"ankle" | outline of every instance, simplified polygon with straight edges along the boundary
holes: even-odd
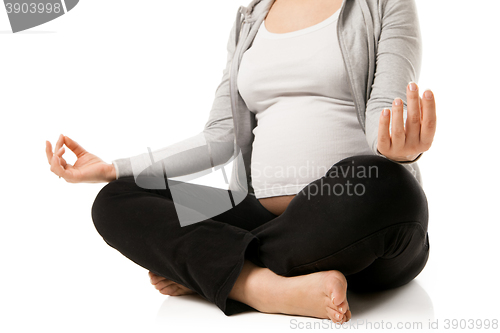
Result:
[[[274,302],[275,304],[279,293],[279,288],[283,281],[280,281],[285,278],[278,275],[267,268],[257,266],[250,262],[246,262],[229,296],[229,298],[242,302],[262,312],[268,312],[265,310],[274,308]]]
[[[260,268],[254,269],[246,282],[246,299],[253,304],[246,303],[262,312],[275,312],[277,306],[281,304],[281,297],[283,286],[286,278],[276,274],[267,268]]]

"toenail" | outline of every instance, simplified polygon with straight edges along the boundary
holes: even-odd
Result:
[[[338,319],[341,319],[341,315],[339,314],[336,315]]]
[[[339,308],[340,312],[342,312],[342,307]]]

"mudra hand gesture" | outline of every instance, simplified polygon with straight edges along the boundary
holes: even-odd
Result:
[[[113,165],[106,163],[101,159],[95,155],[88,152],[80,145],[75,141],[68,137],[61,134],[56,143],[54,151],[52,151],[52,146],[50,142],[46,140],[46,154],[50,169],[56,175],[70,183],[91,183],[110,182],[116,178],[116,172]],[[65,149],[62,145],[66,145],[77,157],[77,161],[72,165],[66,162],[63,156]]]
[[[393,101],[392,110],[392,124],[390,132],[389,130],[391,115],[390,109],[384,109],[381,113],[379,123],[377,148],[379,152],[388,158],[395,161],[411,161],[417,158],[419,154],[426,151],[431,147],[436,129],[436,111],[434,95],[430,90],[425,91],[422,99],[419,95],[418,86],[412,82],[407,87],[407,114],[406,125],[404,125],[403,110],[403,103],[401,99],[397,98]]]

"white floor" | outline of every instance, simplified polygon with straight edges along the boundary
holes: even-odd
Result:
[[[0,332],[212,332],[279,332],[336,329],[321,320],[253,312],[227,317],[213,305],[195,297],[164,297],[151,286],[146,270],[134,264],[104,242],[93,226],[90,211],[94,198],[103,184],[68,184],[51,173],[45,155],[45,139],[54,142],[60,133],[68,135],[107,162],[156,149],[198,133],[205,123],[225,64],[227,37],[238,7],[251,2],[234,0],[169,2],[156,0],[140,2],[110,0],[97,2],[82,1],[69,14],[25,33],[12,35],[5,11],[0,8],[0,43],[2,50],[0,65],[0,172],[2,176],[0,220]],[[375,295],[365,296],[349,295],[353,315],[352,322],[359,329],[407,325],[420,332],[430,326],[454,332],[452,319],[466,320],[456,324],[476,327],[500,320],[498,269],[500,242],[498,155],[500,112],[498,101],[498,52],[500,39],[496,38],[500,1],[486,0],[472,6],[470,1],[417,1],[424,44],[420,88],[434,90],[438,108],[438,126],[433,147],[419,161],[429,204],[430,258],[423,272],[407,286]],[[70,164],[76,160],[68,150],[64,156]]]
[[[167,328],[174,324],[181,327],[191,320],[191,313],[197,313],[198,329],[206,325],[217,326],[228,331],[241,329],[247,331],[270,330],[270,329],[282,331],[312,328],[325,329],[335,325],[330,321],[305,317],[248,312],[233,316],[227,319],[220,318],[219,309],[196,296],[183,297],[169,297],[162,303],[156,318],[156,325],[161,328]],[[352,311],[355,315],[352,320],[351,327],[364,328],[371,323],[374,328],[381,324],[383,319],[386,324],[391,321],[395,327],[398,322],[407,322],[412,325],[416,322],[426,326],[429,320],[434,320],[434,310],[431,298],[417,281],[413,282],[399,289],[386,292],[360,296],[350,293],[348,297]],[[344,326],[349,327],[346,323]]]

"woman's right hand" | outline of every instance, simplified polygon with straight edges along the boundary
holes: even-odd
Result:
[[[56,144],[54,153],[50,142],[46,140],[46,153],[48,161],[50,165],[50,170],[58,176],[65,179],[68,183],[92,183],[109,182],[116,179],[116,171],[113,164],[106,163],[98,157],[88,152],[76,142],[68,137],[61,134]],[[77,161],[72,165],[67,163],[62,156],[65,151],[63,143],[77,156]]]

